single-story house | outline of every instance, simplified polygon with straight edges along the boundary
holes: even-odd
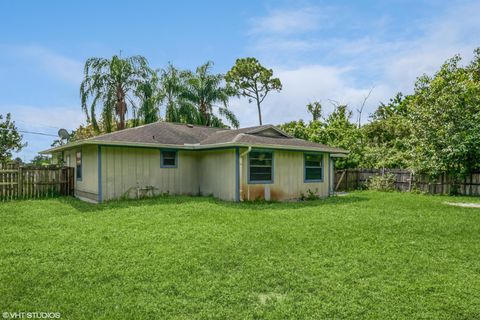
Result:
[[[333,192],[333,158],[345,156],[346,150],[294,138],[272,125],[265,125],[235,130],[165,122],[154,123],[106,134],[52,148],[41,153],[46,154],[60,155],[65,165],[75,168],[75,196],[84,200],[98,202],[122,198],[131,198],[161,194],[212,195],[217,198],[230,201],[257,200],[287,200],[300,198],[302,194],[312,192],[324,198]]]

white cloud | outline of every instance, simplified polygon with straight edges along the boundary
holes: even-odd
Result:
[[[423,36],[407,41],[403,41],[396,45],[399,50],[389,52],[384,58],[382,62],[385,67],[385,80],[388,81],[404,90],[407,88],[412,89],[415,79],[423,73],[432,74],[440,67],[442,63],[456,54],[460,54],[466,63],[472,58],[474,49],[480,45],[478,34],[480,34],[480,20],[471,18],[471,12],[480,12],[480,3],[476,3],[463,7],[459,7],[452,9],[447,17],[442,17],[435,21],[428,23],[424,26],[425,32]]]
[[[77,128],[80,123],[85,122],[85,117],[78,106],[49,107],[45,108],[36,106],[20,105],[0,105],[0,114],[11,113],[12,119],[20,130],[25,131],[44,133],[52,135],[56,135],[59,128],[65,128],[69,130]],[[38,154],[38,152],[50,148],[51,143],[57,138],[53,137],[27,133],[22,133],[23,137],[23,141],[29,144],[19,153],[14,156],[19,156],[23,159],[28,161]]]
[[[250,48],[251,54],[258,57],[268,65],[275,65],[274,70],[283,83],[285,89],[279,94],[272,93],[265,101],[263,108],[264,122],[277,123],[308,117],[305,105],[312,100],[321,100],[324,110],[329,111],[329,99],[349,104],[352,110],[360,105],[370,89],[375,87],[368,101],[362,119],[366,121],[369,113],[373,112],[379,101],[388,101],[396,92],[401,91],[408,94],[413,90],[415,79],[423,73],[431,74],[436,71],[445,60],[458,53],[467,61],[471,59],[474,48],[479,46],[480,20],[473,16],[471,12],[480,12],[480,3],[476,2],[462,5],[456,4],[443,15],[439,15],[432,20],[417,20],[414,27],[415,33],[411,30],[404,34],[389,36],[382,31],[375,28],[367,28],[356,37],[344,35],[344,33],[309,33],[307,37],[299,33],[321,28],[321,19],[313,20],[314,15],[322,12],[321,8],[316,7],[315,11],[307,11],[311,8],[293,10],[297,13],[313,12],[311,15],[299,18],[301,14],[288,15],[288,10],[271,12],[262,20],[263,30],[256,25],[254,31],[250,36],[253,42]],[[242,125],[258,124],[255,106],[242,101],[233,104],[238,113],[243,115],[240,120]],[[387,28],[390,20],[383,15],[379,22],[371,21],[372,25],[379,25]],[[307,23],[301,24],[303,18]]]
[[[79,85],[82,80],[83,70],[83,66],[81,62],[64,56],[42,46],[32,45],[17,46],[7,45],[0,45],[0,49],[21,56],[38,65],[45,72],[75,85]]]
[[[289,34],[300,33],[314,30],[319,28],[322,23],[326,23],[326,15],[316,7],[306,7],[298,9],[288,10],[283,9],[281,10],[277,9],[269,12],[268,16],[253,19],[251,23],[252,25],[251,33],[276,34]]]
[[[305,105],[313,101],[318,101],[322,103],[324,115],[332,111],[333,107],[330,101],[336,101],[340,103],[345,103],[352,107],[359,107],[371,88],[367,87],[358,87],[353,84],[353,80],[349,74],[350,68],[337,68],[329,66],[315,65],[309,65],[294,69],[286,69],[274,68],[278,77],[282,80],[283,90],[279,93],[272,92],[267,97],[262,105],[263,123],[277,124],[301,118],[306,120],[310,118]],[[258,125],[258,116],[256,105],[243,99],[232,101],[232,108],[240,117],[241,126]],[[368,101],[369,104],[376,104],[384,97],[393,93],[389,88],[380,85],[375,87]]]
[[[2,105],[0,108],[0,113],[12,113],[12,119],[16,121],[18,126],[27,129],[41,130],[55,133],[60,128],[66,128],[70,130],[77,128],[79,124],[85,121],[85,117],[79,106],[47,107],[49,108],[35,106],[17,105]]]

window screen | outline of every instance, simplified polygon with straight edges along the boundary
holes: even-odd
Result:
[[[321,181],[323,178],[323,156],[320,154],[305,154],[304,158],[305,174],[305,181]]]
[[[267,183],[272,182],[273,178],[273,152],[257,151],[251,151],[249,154],[249,182],[263,182]]]
[[[81,180],[82,178],[82,155],[81,151],[77,151],[76,154],[76,178],[77,180]]]
[[[175,151],[161,151],[161,167],[176,167],[177,165],[177,152]]]

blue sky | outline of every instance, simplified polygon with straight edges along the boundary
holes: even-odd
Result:
[[[263,116],[266,122],[274,124],[307,117],[305,104],[314,100],[321,101],[327,114],[332,108],[330,100],[349,104],[352,110],[359,106],[369,90],[373,90],[366,107],[364,122],[380,101],[385,101],[398,91],[411,92],[416,77],[424,73],[433,73],[444,60],[459,52],[466,60],[471,59],[474,48],[480,46],[480,20],[475,13],[480,12],[479,1],[186,1],[18,1],[0,1],[0,114],[11,113],[20,129],[55,134],[59,128],[74,129],[85,120],[80,108],[79,89],[84,61],[91,56],[109,57],[122,51],[122,55],[144,55],[155,68],[164,67],[168,61],[181,68],[193,68],[209,60],[215,61],[215,72],[226,72],[238,57],[255,56],[265,65],[274,69],[275,74],[283,81],[284,89],[280,94],[272,94],[265,100]],[[238,114],[242,126],[257,125],[256,109],[244,99],[233,99],[230,106]],[[26,160],[31,159],[40,150],[48,148],[53,137],[23,134],[29,145],[19,155]]]

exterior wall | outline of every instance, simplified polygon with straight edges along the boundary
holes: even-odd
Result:
[[[75,192],[75,197],[84,198],[91,201],[98,201],[98,152],[97,154],[98,146],[84,146],[67,150],[63,154],[63,160],[66,166],[72,167],[76,168],[76,151],[82,151],[82,180],[76,180],[76,170],[75,173],[75,180],[74,184]]]
[[[224,150],[203,151],[199,153],[199,170],[200,192],[203,195],[212,195],[217,198],[229,201],[236,201],[236,154],[235,149],[222,149]]]
[[[123,198],[135,198],[140,195],[150,196],[164,193],[194,195],[211,195],[222,200],[233,201],[237,200],[237,188],[239,189],[240,200],[246,200],[265,199],[265,187],[269,188],[271,200],[284,200],[297,199],[309,190],[314,192],[321,197],[329,196],[329,187],[333,189],[333,160],[329,158],[329,154],[324,153],[323,162],[323,182],[304,182],[304,152],[296,151],[273,150],[273,183],[265,184],[248,184],[248,154],[237,158],[236,149],[228,149],[205,151],[190,151],[178,150],[177,159],[177,166],[173,168],[160,168],[160,149],[101,146],[101,192],[99,196],[98,187],[99,182],[98,175],[98,146],[85,146],[64,151],[63,157],[65,164],[75,168],[75,154],[78,149],[82,151],[83,178],[75,182],[75,196],[89,200],[97,201],[101,197],[102,201]],[[237,187],[237,162],[239,171],[240,183]],[[240,147],[239,154],[244,153],[248,149]],[[153,192],[145,190],[153,187]],[[70,164],[66,163],[69,156]]]
[[[241,188],[240,198],[243,200],[249,200],[264,199],[265,195],[265,187],[270,188],[270,200],[287,200],[300,198],[301,193],[306,194],[309,189],[321,197],[327,197],[329,194],[329,178],[331,178],[329,167],[329,154],[323,153],[323,182],[305,182],[304,177],[304,152],[295,151],[273,150],[273,183],[263,184],[248,184],[248,155],[244,155],[241,160]],[[247,150],[245,147],[239,150],[241,154]]]
[[[163,194],[161,193],[195,195],[199,193],[198,172],[198,156],[195,152],[178,150],[177,159],[177,166],[174,168],[161,168],[160,163],[160,149],[155,149],[124,147],[115,147],[101,146],[102,172],[102,200],[107,200],[116,199],[124,197],[129,198],[136,198],[138,195],[147,194],[145,188],[153,187],[153,195]],[[148,195],[152,195],[151,190]]]

